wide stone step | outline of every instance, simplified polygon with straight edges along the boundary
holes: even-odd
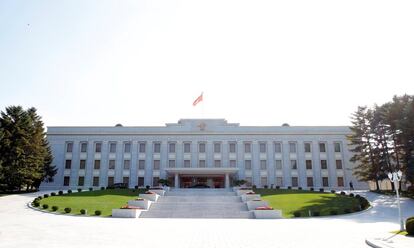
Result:
[[[189,192],[183,191],[169,191],[171,192],[166,192],[166,195],[169,196],[234,196],[237,194],[234,192],[224,191],[220,192],[210,191],[187,191]]]
[[[159,202],[152,204],[149,210],[151,211],[154,210],[177,211],[194,211],[203,210],[208,211],[206,210],[217,211],[247,211],[248,209],[246,203],[228,202],[229,203],[223,202],[193,202],[189,203],[177,202]]]
[[[158,202],[241,202],[241,197],[237,196],[166,196],[158,198]]]
[[[146,211],[141,214],[140,218],[237,218],[244,219],[253,218],[253,213],[246,211],[210,211],[204,210],[182,211],[170,211],[154,210]]]

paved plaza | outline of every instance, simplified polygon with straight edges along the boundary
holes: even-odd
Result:
[[[380,195],[372,193],[361,193],[372,202],[373,208],[361,213],[331,217],[285,219],[273,220],[239,219],[125,219],[94,217],[81,217],[44,213],[27,207],[27,203],[42,192],[19,195],[13,195],[0,197],[0,247],[100,247],[149,247],[153,248],[162,247],[174,247],[193,248],[214,247],[225,248],[230,247],[245,248],[282,247],[367,247],[364,240],[368,237],[386,236],[390,230],[398,230],[396,202],[394,197]],[[403,199],[402,204],[404,217],[414,216],[414,200]]]

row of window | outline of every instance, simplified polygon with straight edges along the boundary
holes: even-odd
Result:
[[[221,142],[214,142],[213,149],[214,153],[221,153],[222,149],[222,145]],[[297,153],[297,142],[289,142],[289,153]],[[282,143],[278,142],[274,142],[274,153],[282,153]],[[206,143],[201,141],[198,145],[198,153],[206,153]],[[259,142],[259,149],[260,153],[267,153],[267,143],[263,142]],[[161,149],[161,143],[156,141],[153,145],[153,153],[160,153]],[[244,153],[251,153],[252,149],[251,142],[244,142]],[[168,153],[176,153],[176,143],[168,143]],[[80,142],[80,152],[84,153],[87,152],[88,142]],[[109,153],[115,153],[117,144],[116,142],[109,142]],[[66,153],[73,153],[73,142],[66,142]],[[102,153],[102,142],[95,142],[95,153]],[[131,153],[131,142],[125,142],[123,148],[125,153]],[[191,142],[184,142],[184,153],[191,153]],[[139,143],[138,152],[141,153],[146,153],[146,143],[142,142],[143,143]],[[236,142],[232,142],[227,145],[229,145],[229,153],[236,153]],[[305,153],[311,153],[312,149],[310,148],[312,147],[310,142],[305,142],[304,147]],[[335,141],[334,146],[334,152],[341,152],[341,143]],[[319,151],[322,153],[326,152],[326,143],[319,143]]]
[[[298,170],[298,165],[297,160],[290,160],[290,168],[293,170]],[[252,160],[245,160],[244,165],[246,170],[252,170]],[[123,160],[123,167],[125,170],[129,170],[131,165],[131,160]],[[307,170],[312,170],[313,165],[312,160],[305,160],[305,166]],[[138,170],[145,170],[145,160],[138,160]],[[160,160],[153,160],[153,170],[160,170]],[[267,170],[267,160],[260,160],[260,170]],[[277,170],[282,170],[282,160],[275,160],[275,166]],[[327,160],[320,160],[320,165],[321,169],[328,169]],[[99,170],[101,166],[101,160],[94,160],[94,169]],[[71,169],[72,165],[72,160],[65,160],[65,169]],[[109,160],[108,165],[108,169],[115,169],[115,160]],[[172,168],[176,167],[176,160],[168,160],[168,167]],[[198,167],[202,168],[206,167],[206,160],[198,160]],[[336,169],[343,169],[342,160],[336,160]],[[86,160],[80,160],[80,164],[79,169],[86,169]],[[191,168],[191,160],[184,160],[184,168]],[[222,167],[222,160],[214,160],[214,167]],[[229,167],[236,167],[236,160],[229,160]]]
[[[291,177],[291,187],[299,187],[299,182],[298,177]],[[306,179],[307,187],[314,187],[314,177],[307,177]],[[322,177],[322,187],[329,187],[329,177]],[[344,177],[337,177],[337,187],[344,187]],[[78,186],[84,186],[85,180],[85,176],[80,176],[78,179]],[[99,182],[100,178],[95,176],[93,179],[92,185],[96,187],[100,186]],[[261,186],[268,185],[268,177],[260,177]],[[283,186],[283,177],[276,177],[276,186]],[[64,186],[70,186],[70,177],[65,175],[64,180]],[[144,177],[138,177],[138,186],[144,186]],[[108,186],[113,185],[114,183],[114,177],[108,177]],[[153,177],[153,185],[158,186],[159,177]],[[129,177],[123,177],[123,183],[129,185]],[[250,186],[253,179],[250,177],[246,177],[246,180]]]

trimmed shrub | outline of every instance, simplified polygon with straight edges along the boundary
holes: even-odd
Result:
[[[39,207],[40,205],[39,201],[33,201],[33,203],[32,203],[34,207]]]
[[[358,194],[357,195],[356,193],[355,198],[359,198],[358,199],[362,197]]]
[[[48,209],[49,208],[48,204],[43,204],[42,207],[44,209]]]
[[[56,196],[56,194],[57,193],[53,192],[52,191],[51,196]]]
[[[137,185],[133,187],[135,188],[134,189],[138,190],[136,189],[138,189],[138,185]]]
[[[314,216],[320,216],[320,212],[319,211],[315,211],[311,214]]]
[[[280,186],[276,186],[276,189],[280,189]]]
[[[367,199],[366,199],[362,197],[360,199],[359,197],[360,205],[362,210],[367,209],[370,205]]]
[[[43,197],[42,196],[38,196],[37,199],[41,200]]]
[[[148,190],[150,189],[150,186],[148,185],[147,184],[145,188]]]
[[[288,186],[287,189],[289,189],[289,190],[293,188],[290,186]]]
[[[254,185],[252,187],[253,190],[257,189],[257,187],[258,186]]]
[[[344,210],[344,213],[351,213],[352,212],[351,209],[347,208]]]
[[[91,187],[90,186],[89,191],[93,191],[93,188]]]
[[[268,187],[268,185],[264,185],[264,188],[267,189]]]
[[[341,195],[345,195],[347,194],[343,191],[341,191],[340,193]]]
[[[70,213],[72,209],[69,207],[67,207],[63,210],[67,213]]]
[[[57,206],[52,206],[52,211],[57,211],[59,207]]]
[[[350,197],[354,197],[354,194],[352,193],[349,194]]]
[[[323,190],[325,189],[321,188],[320,187],[319,192],[323,192],[322,193],[325,191]]]
[[[66,192],[69,194],[73,193],[72,192],[72,190],[70,189]]]
[[[102,214],[101,210],[96,210],[95,213],[96,216],[100,216]]]
[[[63,191],[59,191],[58,194],[59,195],[63,195]]]
[[[414,217],[411,217],[407,219],[406,222],[406,230],[409,235],[414,235]]]
[[[336,210],[331,210],[330,213],[330,215],[337,215],[338,213],[338,211]]]
[[[298,187],[298,190],[302,190],[302,187]]]
[[[310,191],[314,191],[314,188],[312,187],[311,186]]]
[[[43,194],[45,195],[42,197],[47,198],[50,196],[48,194]]]
[[[78,192],[82,192],[82,189],[80,188],[77,189]]]
[[[85,215],[86,214],[86,210],[85,209],[81,209],[80,212],[80,214]]]
[[[102,187],[99,189],[104,190],[105,190],[105,187]]]
[[[337,192],[334,190],[329,191],[334,194]]]
[[[301,217],[301,212],[297,211],[296,211],[293,213],[294,217]]]

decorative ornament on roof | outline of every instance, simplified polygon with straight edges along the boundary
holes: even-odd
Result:
[[[207,125],[203,122],[201,122],[198,126],[200,130],[201,131],[205,131],[205,129]]]

